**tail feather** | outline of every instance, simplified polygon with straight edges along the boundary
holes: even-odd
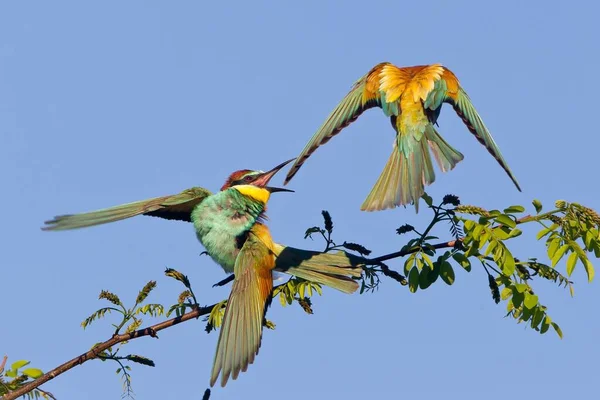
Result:
[[[402,205],[414,204],[417,211],[419,198],[424,194],[424,187],[434,182],[435,175],[428,147],[428,140],[416,140],[413,135],[401,134],[397,137],[402,151],[396,143],[382,173],[361,207],[362,211],[375,211],[387,209]]]
[[[351,294],[358,289],[358,284],[352,277],[359,278],[362,273],[362,267],[367,260],[341,251],[334,253],[325,253],[298,249],[291,247],[283,246],[279,244],[274,244],[274,250],[276,257],[276,261],[275,270],[295,276],[339,290],[345,293]]]
[[[436,130],[433,125],[429,125],[426,130],[425,134],[429,145],[440,169],[444,172],[451,170],[456,166],[456,164],[464,159],[463,154],[451,147],[439,134]]]
[[[402,205],[414,204],[417,211],[419,199],[424,193],[425,186],[432,184],[435,180],[435,174],[430,153],[430,148],[440,169],[444,172],[451,170],[465,157],[451,146],[439,135],[432,124],[425,126],[424,136],[400,133],[385,167],[377,181],[361,207],[362,211],[375,211],[387,209]],[[415,138],[421,136],[420,140]]]
[[[398,150],[397,146],[395,142],[392,152],[379,178],[361,207],[361,210],[372,211],[381,210],[394,207],[401,204],[406,204],[400,199],[401,191],[401,180],[407,179],[407,169],[402,170],[401,166],[403,162],[402,156]]]

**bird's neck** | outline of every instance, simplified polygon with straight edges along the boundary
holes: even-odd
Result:
[[[200,204],[193,213],[192,218],[196,224],[202,225],[210,229],[226,230],[229,234],[237,236],[250,229],[254,224],[262,219],[266,210],[266,206],[270,193],[264,189],[249,185],[238,185],[219,192]]]
[[[251,202],[256,202],[262,204],[263,209],[266,209],[266,205],[270,197],[270,192],[263,188],[251,185],[237,185],[231,188],[236,190],[245,197]]]

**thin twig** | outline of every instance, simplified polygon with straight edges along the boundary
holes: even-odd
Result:
[[[407,250],[403,250],[396,252],[377,257],[378,258],[368,259],[369,262],[377,263],[400,257],[403,257],[421,250],[421,247],[413,247]],[[456,246],[458,241],[459,244],[462,241],[452,240],[453,241],[443,242],[432,245],[433,248],[437,249],[448,248],[452,248]]]
[[[66,362],[31,382],[24,385],[20,388],[9,393],[3,396],[0,400],[13,400],[33,390],[78,365],[80,365],[87,361],[97,358],[102,352],[119,343],[130,340],[146,336],[157,337],[156,333],[162,330],[178,324],[210,313],[216,304],[205,307],[201,307],[175,318],[170,319],[146,328],[140,329],[134,332],[115,335],[110,339],[94,347],[90,350]]]
[[[43,390],[39,388],[35,389],[44,395],[54,400],[57,400],[55,396],[51,393]]]

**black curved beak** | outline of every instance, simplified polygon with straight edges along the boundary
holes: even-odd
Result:
[[[286,161],[278,165],[272,169],[258,176],[254,183],[257,186],[263,187],[267,190],[272,193],[277,192],[295,192],[292,190],[275,187],[271,187],[267,186],[267,185],[274,175],[278,172],[285,166],[291,162],[295,160],[295,158]]]

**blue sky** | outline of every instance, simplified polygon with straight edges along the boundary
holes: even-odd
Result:
[[[38,230],[44,220],[58,214],[79,212],[177,192],[197,184],[216,191],[229,173],[240,168],[265,169],[296,155],[356,79],[381,60],[403,65],[440,62],[454,70],[471,97],[525,191],[519,193],[496,163],[471,135],[448,106],[440,118],[440,133],[466,156],[452,173],[440,174],[428,192],[437,199],[447,193],[459,194],[463,202],[493,208],[542,200],[548,207],[559,198],[600,208],[596,175],[599,140],[595,120],[599,84],[595,72],[599,59],[598,5],[591,2],[340,2],[112,2],[92,3],[53,1],[0,3],[0,168],[2,176],[1,282],[4,315],[0,336],[0,355],[28,359],[46,371],[111,336],[109,320],[82,331],[80,322],[103,303],[96,299],[101,288],[114,291],[130,302],[148,279],[159,280],[152,301],[172,304],[181,288],[162,274],[167,265],[188,274],[202,303],[209,304],[227,297],[229,288],[210,288],[225,275],[210,259],[202,256],[191,225],[142,217],[115,224],[74,232],[48,233]],[[227,388],[213,390],[213,399],[264,398],[346,398],[451,397],[500,399],[512,393],[531,398],[587,397],[598,390],[595,367],[599,358],[598,284],[587,285],[581,270],[576,270],[576,296],[541,281],[537,291],[566,335],[562,342],[553,332],[543,336],[503,318],[505,307],[491,301],[485,273],[477,267],[469,274],[459,269],[454,287],[438,284],[416,295],[387,280],[374,295],[349,296],[326,290],[324,297],[313,299],[315,314],[308,317],[297,305],[283,309],[275,302],[268,315],[278,329],[266,332],[255,364]],[[358,209],[386,162],[394,134],[380,111],[371,111],[314,155],[289,185],[297,193],[272,196],[269,226],[278,242],[318,250],[322,243],[303,239],[304,229],[321,222],[320,210],[328,209],[334,218],[336,239],[363,243],[379,255],[398,250],[404,241],[393,232],[401,224],[423,225],[428,214],[406,209],[363,214]],[[142,339],[128,344],[129,350],[155,359],[157,368],[133,367],[133,384],[138,399],[200,397],[207,385],[217,336],[205,334],[199,320],[164,331],[158,340]],[[43,386],[60,398],[119,399],[122,389],[113,364],[90,362]],[[544,245],[525,238],[513,246],[517,257],[544,256]],[[400,259],[389,266],[401,270]]]

